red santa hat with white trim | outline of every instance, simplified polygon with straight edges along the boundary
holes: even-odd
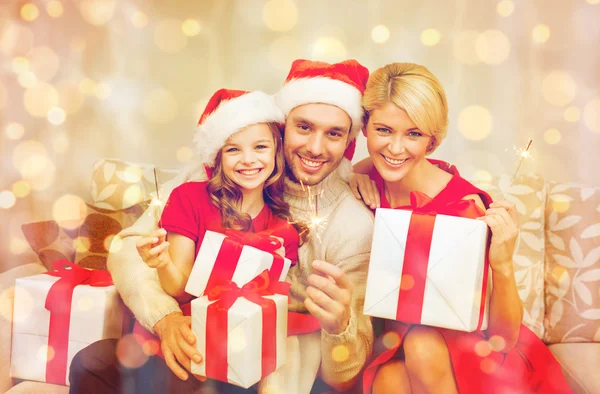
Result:
[[[285,120],[284,115],[272,96],[260,91],[249,92],[240,90],[221,89],[213,94],[199,120],[196,132],[193,139],[197,152],[208,167],[213,167],[218,152],[229,138],[235,133],[248,126],[259,123],[269,123],[274,122],[283,124]]]
[[[351,161],[354,153],[357,135],[363,126],[363,108],[361,102],[369,75],[368,69],[353,59],[334,64],[324,62],[299,59],[294,62],[283,86],[276,95],[275,100],[286,116],[297,106],[312,103],[321,103],[334,105],[342,109],[350,116],[352,124],[349,137],[349,144],[344,154],[346,160]]]

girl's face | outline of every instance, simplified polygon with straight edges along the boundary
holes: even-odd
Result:
[[[366,128],[367,145],[368,151],[378,172],[386,182],[396,182],[405,178],[416,165],[423,160],[427,152],[427,148],[433,136],[426,134],[417,127],[404,110],[399,108],[394,103],[388,103],[383,106],[371,112]]]
[[[232,135],[221,149],[221,164],[224,175],[241,188],[242,193],[254,190],[258,188],[263,188],[265,182],[273,172],[275,165],[275,155],[276,149],[272,133],[268,125],[264,123],[259,123],[245,128]]]

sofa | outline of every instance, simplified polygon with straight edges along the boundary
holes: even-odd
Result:
[[[496,177],[481,171],[484,175],[470,180],[491,194],[494,199],[505,198],[515,203],[520,219],[520,238],[514,257],[515,271],[519,292],[524,306],[524,323],[547,344],[562,366],[567,380],[575,393],[600,394],[600,188],[548,181],[535,174],[527,174],[517,177],[512,183],[507,175]],[[85,196],[87,213],[76,223],[58,223],[51,221],[24,224],[22,228],[26,238],[39,259],[0,273],[0,393],[68,393],[68,387],[29,381],[22,381],[10,378],[12,299],[15,280],[20,277],[44,273],[54,259],[66,258],[87,268],[100,269],[105,267],[108,248],[120,247],[118,242],[112,242],[120,229],[128,227],[144,212],[155,193],[154,168],[151,164],[131,163],[113,159],[102,159],[95,163],[92,170],[89,196]],[[172,178],[176,171],[157,169],[157,178],[161,184]]]

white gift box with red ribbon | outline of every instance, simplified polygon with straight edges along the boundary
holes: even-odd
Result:
[[[491,293],[491,281],[487,259],[488,227],[483,221],[468,218],[438,214],[434,212],[416,212],[398,209],[377,209],[376,213],[364,308],[366,315],[401,321],[411,324],[420,324],[469,332],[487,329],[489,297]]]
[[[113,285],[106,286],[101,285],[111,278],[105,270],[102,280],[92,285],[86,284],[71,284],[71,291],[65,289],[64,283],[65,279],[47,274],[43,274],[17,279],[15,284],[11,362],[10,375],[15,378],[67,385],[70,365],[75,354],[92,343],[105,338],[121,338],[123,313],[122,305],[116,289]],[[89,271],[78,266],[78,270]],[[54,296],[54,302],[49,301]],[[90,282],[89,277],[85,280]]]
[[[289,288],[288,283],[277,283],[269,285],[267,271],[241,288],[231,282],[210,290],[207,295],[191,301],[192,329],[196,337],[196,348],[203,356],[202,362],[198,364],[192,361],[191,373],[222,381],[246,388],[253,385],[285,363],[286,353],[288,298],[286,294]]]
[[[287,258],[282,257],[275,251],[281,248],[281,243],[274,237],[259,233],[243,233],[232,231],[225,234],[207,230],[205,234],[197,255],[185,289],[187,293],[197,296],[203,295],[206,289],[229,279],[239,286],[243,286],[265,270],[269,270],[272,281],[284,281],[292,262]]]

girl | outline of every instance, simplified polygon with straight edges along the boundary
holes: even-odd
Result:
[[[395,343],[390,345],[388,336],[387,347],[375,352],[374,359],[365,371],[363,388],[365,393],[511,393],[571,393],[556,361],[542,341],[521,323],[523,312],[514,277],[512,257],[518,232],[515,207],[507,201],[492,202],[490,196],[462,178],[454,167],[440,161],[425,159],[441,142],[445,136],[448,123],[448,112],[445,94],[438,80],[425,67],[408,63],[394,63],[376,70],[369,79],[363,101],[368,120],[365,132],[370,157],[356,165],[352,186],[358,198],[361,194],[371,207],[375,209],[379,197],[381,208],[410,208],[411,192],[422,192],[433,199],[426,205],[435,211],[435,207],[460,200],[473,200],[486,214],[480,217],[491,229],[492,236],[488,256],[492,273],[493,290],[491,296],[488,330],[471,333],[384,320],[385,332],[394,331]]]
[[[279,124],[284,123],[284,116],[271,97],[261,92],[247,92],[221,89],[214,94],[199,122],[198,130],[194,139],[210,180],[202,182],[186,182],[173,189],[164,208],[160,221],[162,228],[137,242],[138,252],[147,265],[156,269],[161,285],[166,292],[179,300],[181,305],[191,300],[184,290],[205,233],[209,230],[222,233],[228,229],[266,234],[278,238],[283,246],[278,252],[296,263],[299,243],[298,231],[305,232],[305,227],[300,224],[292,224],[288,204],[283,201],[283,173],[285,168]],[[189,309],[184,306],[182,310],[189,313]]]

